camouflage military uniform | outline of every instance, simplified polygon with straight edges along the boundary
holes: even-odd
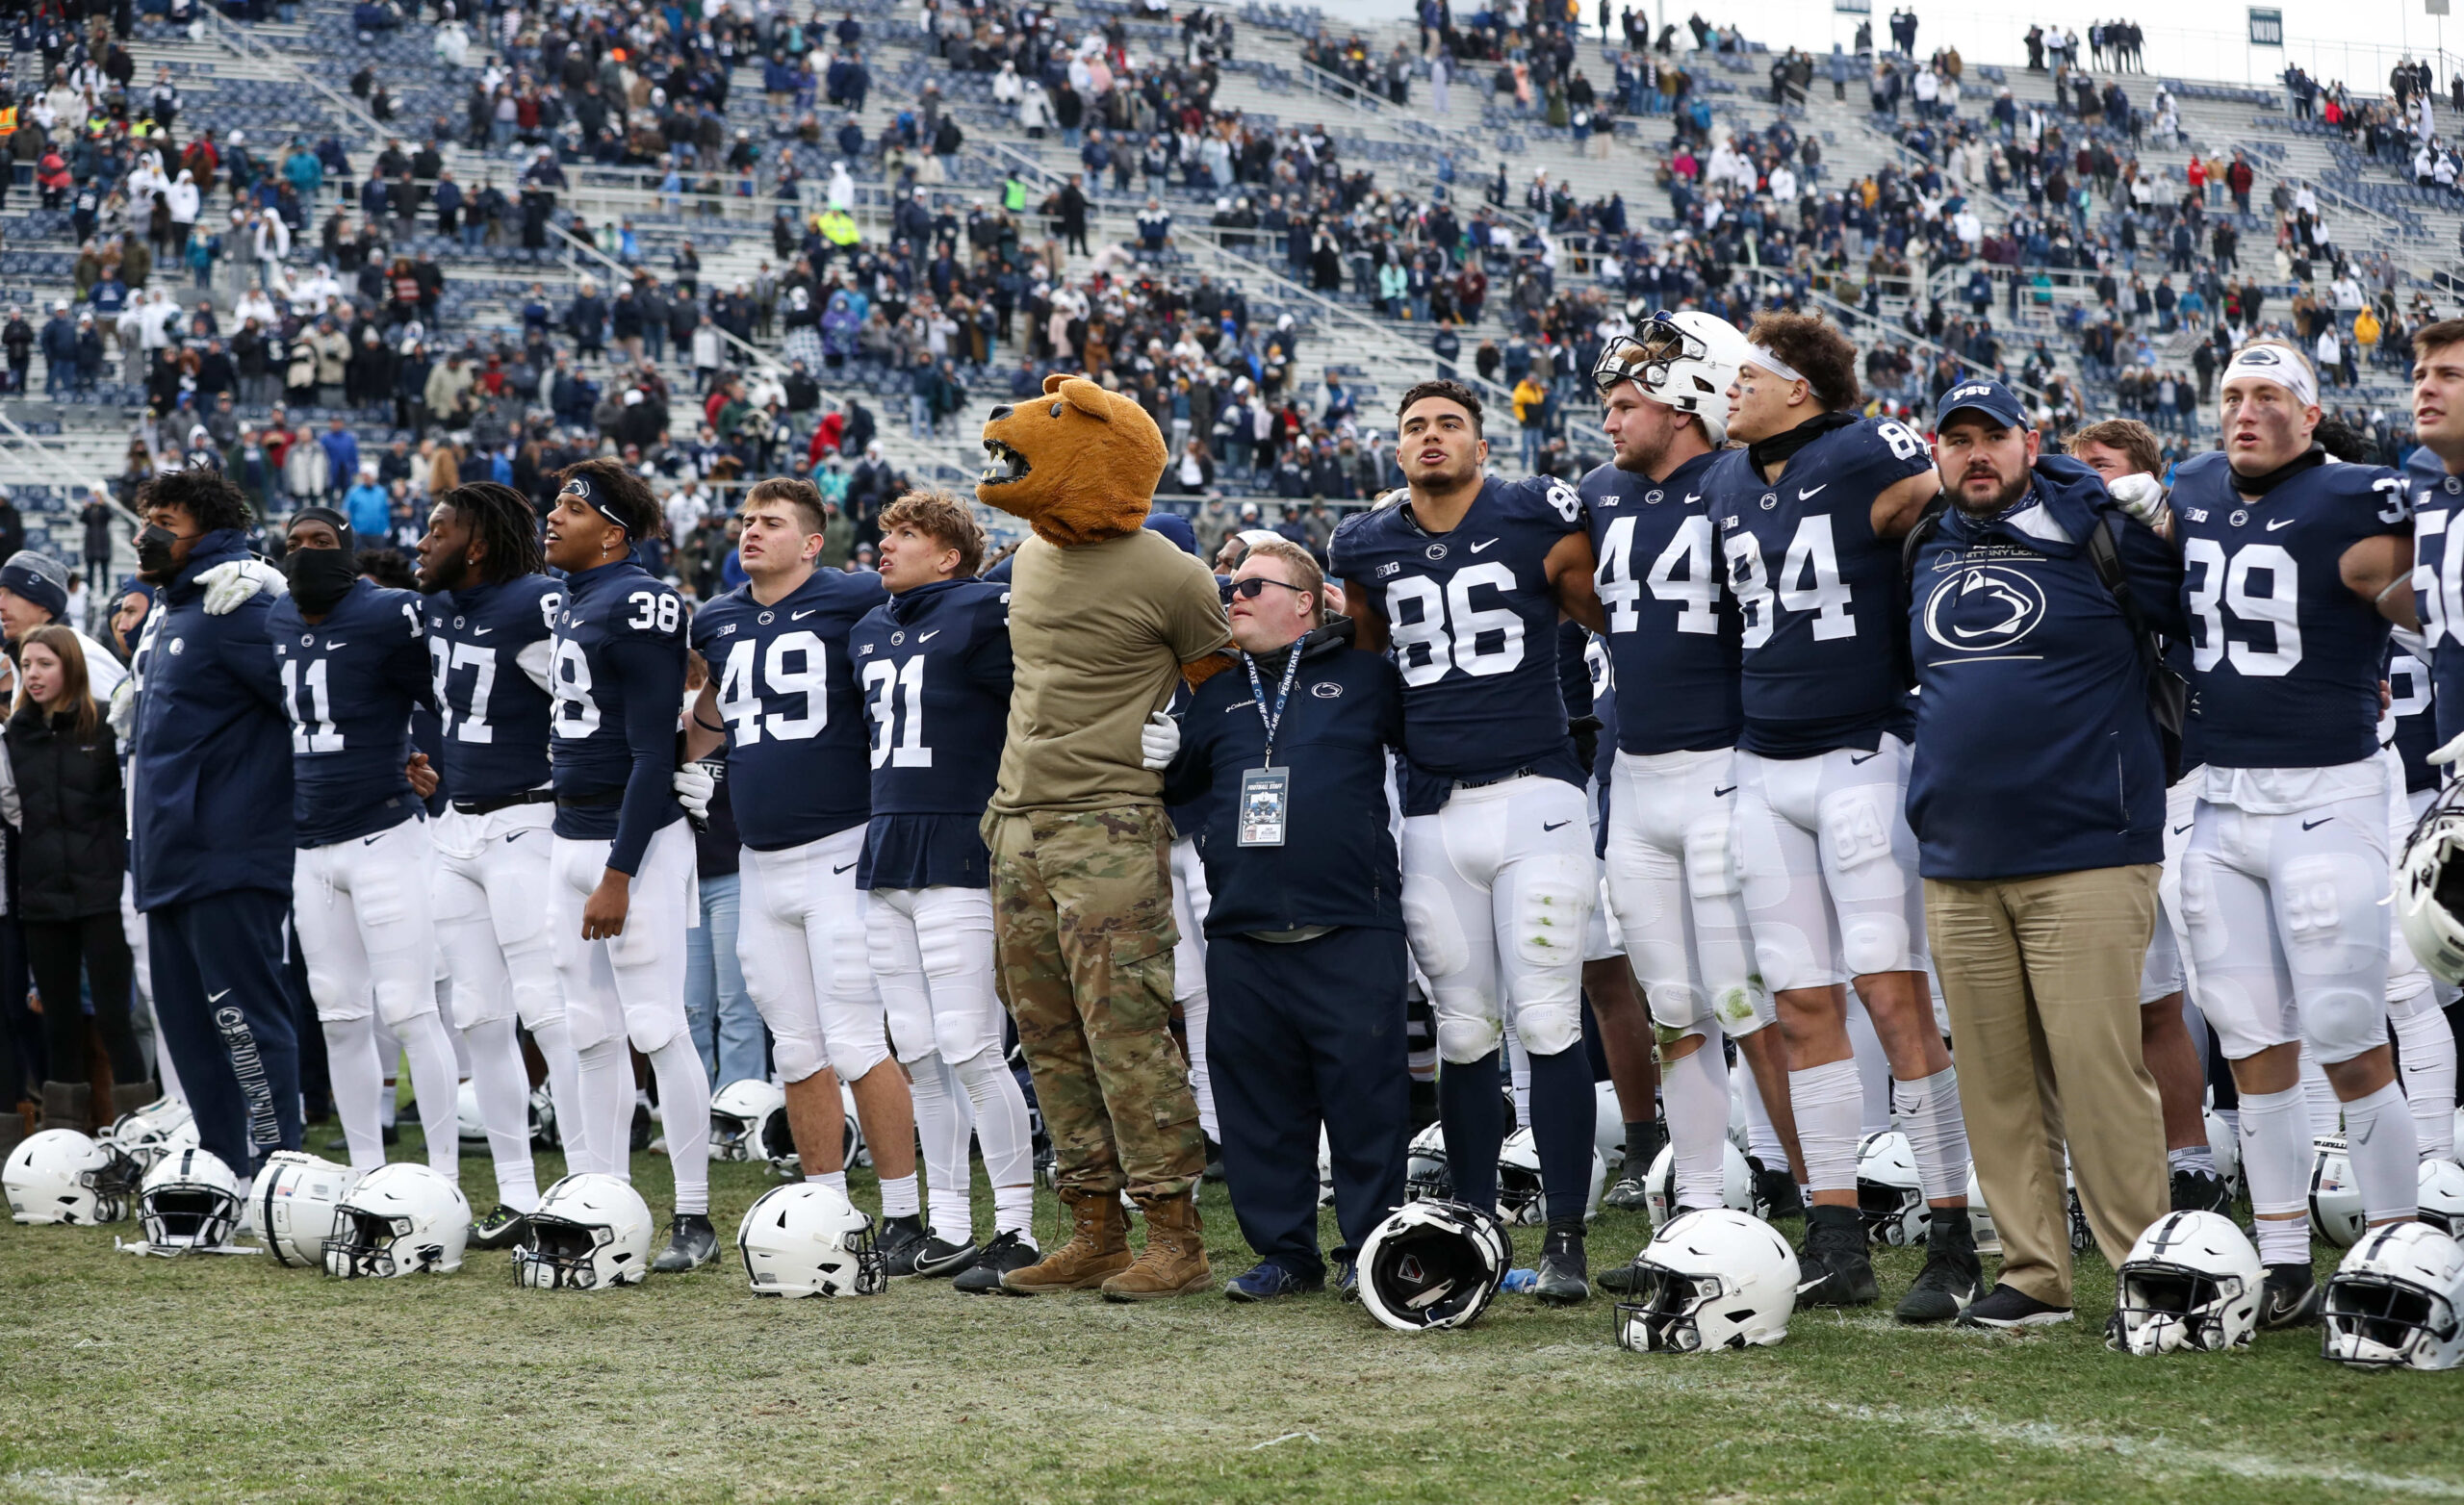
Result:
[[[1203,1169],[1203,1143],[1186,1059],[1170,1030],[1176,940],[1168,871],[1169,827],[1159,805],[1130,804],[1088,811],[988,812],[981,828],[992,857],[997,968],[1056,1153],[1058,1188],[1168,1198],[1194,1189]]]

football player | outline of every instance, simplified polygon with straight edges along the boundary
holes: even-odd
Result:
[[[661,516],[648,487],[619,461],[600,458],[565,468],[545,529],[544,561],[566,574],[565,594],[551,639],[551,765],[555,803],[547,904],[552,957],[578,1061],[582,1143],[568,1148],[568,1168],[629,1178],[634,1086],[628,1045],[648,1057],[656,1077],[675,1187],[670,1239],[651,1266],[662,1272],[690,1271],[716,1256],[717,1237],[707,1215],[708,1082],[690,1036],[683,1003],[684,934],[694,911],[695,847],[677,795],[677,710],[682,702],[685,660],[683,604],[678,594],[634,562],[636,541],[657,536]]]
[[[1404,681],[1403,906],[1414,954],[1431,983],[1441,1057],[1440,1110],[1454,1192],[1464,1202],[1494,1207],[1503,1123],[1498,1054],[1507,1012],[1530,1059],[1532,1127],[1542,1168],[1548,1227],[1533,1294],[1552,1306],[1588,1299],[1583,1233],[1592,1156],[1595,1094],[1580,1033],[1579,970],[1598,886],[1583,767],[1571,734],[1558,676],[1557,625],[1561,611],[1596,630],[1602,625],[1582,506],[1573,487],[1553,477],[1488,478],[1478,397],[1450,380],[1412,386],[1399,403],[1398,457],[1408,488],[1337,528],[1330,556],[1363,650],[1392,652]]]
[[[880,1243],[893,1275],[912,1275],[928,1248],[914,1171],[915,1110],[908,1079],[891,1054],[882,994],[875,982],[857,871],[864,855],[869,814],[869,746],[861,694],[848,657],[849,633],[887,594],[878,574],[818,568],[825,516],[819,493],[808,481],[772,477],[746,493],[738,552],[749,582],[704,606],[692,624],[692,643],[708,666],[708,679],[689,711],[686,754],[698,758],[727,745],[732,808],[744,843],[737,948],[747,989],[773,1035],[776,1065],[786,1085],[789,1124],[807,1178],[845,1190],[840,1078],[850,1084],[880,1180],[885,1229]],[[911,1047],[920,1056],[934,1049],[929,1016]],[[945,1091],[927,1101],[944,1112],[956,1111]],[[944,1250],[945,1274],[970,1261]],[[962,1132],[936,1121],[927,1137]]]
[[[1764,314],[1755,320],[1729,396],[1727,437],[1747,446],[1719,456],[1701,477],[1730,590],[1741,609],[1741,689],[1733,838],[1756,962],[1775,999],[1788,1055],[1790,1097],[1811,1200],[1802,1262],[1812,1304],[1865,1304],[1878,1296],[1855,1188],[1861,1094],[1841,983],[1853,981],[1890,1065],[1898,1119],[1909,1134],[1931,1214],[1927,1263],[1897,1312],[1904,1321],[1950,1321],[1984,1289],[1966,1213],[1967,1151],[1955,1077],[1933,1013],[1915,841],[1903,813],[1913,726],[1898,539],[1940,487],[1925,441],[1892,419],[1860,419],[1855,345],[1817,316]]]
[[[977,827],[994,787],[1008,716],[1012,671],[1007,624],[1008,587],[974,579],[985,543],[969,504],[943,492],[912,492],[880,515],[879,578],[890,597],[859,622],[847,643],[871,731],[871,813],[857,868],[874,978],[887,1014],[890,1038],[911,1076],[929,1178],[933,1237],[915,1260],[918,1274],[958,1273],[958,1288],[976,1293],[998,1291],[1001,1274],[1035,1263],[1039,1248],[1032,1232],[1033,1154],[1024,1095],[1002,1052],[1004,1016],[994,986],[989,856]],[[966,1095],[995,1202],[995,1237],[979,1250],[972,1237],[967,1122],[944,1096],[944,1062]]]
[[[1734,1036],[1784,1144],[1795,1139],[1779,1034],[1765,1029],[1778,1015],[1757,971],[1730,840],[1737,780],[1732,767],[1739,726],[1739,615],[1719,590],[1712,525],[1702,482],[1725,440],[1728,389],[1748,353],[1742,334],[1713,315],[1656,313],[1604,351],[1593,373],[1614,456],[1582,481],[1615,696],[1617,733],[1604,863],[1608,895],[1657,1030],[1678,1206],[1691,1211],[1720,1207],[1731,1102],[1722,1035]],[[1794,1201],[1795,1176],[1782,1166],[1764,1168],[1765,1187]]]
[[[456,1026],[461,1030],[496,1171],[500,1206],[475,1223],[471,1242],[480,1248],[507,1247],[520,1234],[520,1217],[537,1208],[538,1194],[529,1150],[528,1082],[515,1032],[516,1018],[529,1031],[548,1067],[551,1099],[569,1152],[587,1131],[578,1086],[578,1072],[541,895],[547,892],[553,799],[549,764],[551,635],[564,588],[544,572],[535,513],[526,497],[505,486],[478,481],[446,493],[432,509],[419,549],[418,586],[426,596],[427,647],[441,719],[434,745],[450,804],[435,824],[434,914]]]
[[[2375,735],[2389,620],[2411,617],[2412,523],[2404,477],[2381,467],[2335,462],[2318,443],[2317,377],[2305,356],[2289,344],[2265,339],[2243,346],[2225,369],[2219,397],[2224,448],[2182,463],[2169,500],[2169,523],[2185,552],[2184,602],[2192,623],[2193,677],[2207,768],[2183,865],[2182,901],[2195,970],[2194,995],[2220,1039],[2239,1088],[2242,1154],[2267,1275],[2258,1320],[2272,1329],[2318,1320],[2304,1201],[2310,1156],[2298,1056],[2305,1042],[2342,1103],[2351,1164],[2372,1226],[2408,1219],[2415,1214],[2417,1137],[2388,1047],[2389,769]],[[2167,525],[2164,501],[2137,504]]]

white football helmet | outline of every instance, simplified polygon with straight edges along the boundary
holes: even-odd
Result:
[[[1973,1240],[1979,1253],[1998,1255],[2003,1252],[1991,1213],[1986,1202],[1972,1162],[1966,1193]]]
[[[1756,1180],[1744,1155],[1732,1144],[1723,1139],[1722,1207],[1761,1218],[1768,1212],[1758,1194]],[[1647,1216],[1655,1230],[1665,1225],[1678,1212],[1675,1184],[1675,1147],[1667,1145],[1655,1159],[1644,1179]]]
[[[2117,1304],[2106,1328],[2108,1347],[2146,1357],[2182,1350],[2216,1352],[2248,1345],[2254,1335],[2266,1272],[2255,1248],[2236,1224],[2221,1214],[2205,1211],[2170,1212],[2143,1232],[2117,1273]]]
[[[2309,1219],[2315,1234],[2340,1248],[2350,1248],[2359,1240],[2368,1223],[2361,1189],[2350,1164],[2344,1136],[2337,1135],[2317,1138],[2308,1190]]]
[[[75,1130],[57,1129],[39,1132],[22,1140],[9,1156],[0,1178],[13,1219],[19,1224],[90,1225],[126,1218],[142,1172],[128,1156]]]
[[[1504,1225],[1493,1212],[1462,1203],[1429,1200],[1409,1202],[1390,1214],[1364,1241],[1356,1265],[1359,1299],[1377,1322],[1399,1332],[1416,1332],[1469,1326],[1495,1297],[1512,1262],[1511,1242]]]
[[[1451,1182],[1441,1123],[1432,1122],[1413,1136],[1407,1148],[1406,1184],[1406,1201],[1447,1201],[1451,1199]]]
[[[529,1115],[532,1148],[537,1149],[553,1149],[561,1147],[561,1135],[556,1123],[552,1095],[549,1087],[543,1084],[532,1089],[529,1095]]]
[[[770,1188],[750,1207],[739,1227],[738,1247],[755,1295],[791,1298],[882,1293],[887,1287],[887,1260],[874,1246],[871,1217],[853,1207],[843,1192],[815,1183],[801,1182]]]
[[[456,1124],[458,1140],[465,1149],[485,1146],[487,1139],[484,1118],[480,1108],[475,1082],[466,1080],[459,1085],[456,1095]]]
[[[199,1147],[185,1147],[166,1153],[145,1174],[138,1196],[138,1212],[149,1248],[174,1253],[193,1248],[215,1248],[228,1244],[244,1214],[239,1179],[219,1158]]]
[[[775,1118],[784,1130],[785,1099],[782,1086],[760,1079],[738,1079],[720,1088],[710,1101],[711,1157],[715,1161],[737,1161],[771,1159],[765,1139]]]
[[[1873,1242],[1892,1246],[1922,1245],[1932,1217],[1915,1163],[1912,1141],[1904,1132],[1893,1130],[1867,1135],[1860,1141],[1857,1169],[1858,1205]]]
[[[2374,1228],[2347,1255],[2325,1288],[2323,1311],[2324,1357],[2341,1363],[2365,1367],[2403,1366],[2437,1371],[2464,1364],[2464,1246],[2427,1224],[2415,1221]]]
[[[454,1181],[424,1162],[397,1162],[379,1166],[363,1176],[336,1207],[332,1232],[321,1249],[325,1273],[342,1278],[400,1277],[424,1271],[449,1275],[461,1267],[473,1215],[468,1200]]]
[[[2238,1195],[2242,1188],[2242,1181],[2238,1135],[2221,1120],[2212,1109],[2202,1109],[2203,1122],[2217,1174],[2223,1180],[2229,1194]]]
[[[1746,1074],[1740,1071],[1731,1073],[1730,1112],[1727,1136],[1743,1153],[1752,1154],[1750,1119],[1747,1105]]]
[[[167,1097],[120,1115],[99,1138],[134,1161],[141,1169],[149,1170],[169,1151],[197,1145],[199,1141],[192,1113],[185,1102]]]
[[[1546,1222],[1546,1205],[1540,1162],[1532,1129],[1521,1128],[1508,1135],[1501,1148],[1498,1169],[1500,1215],[1514,1225],[1538,1226]],[[1605,1166],[1596,1150],[1590,1161],[1590,1175],[1583,1215],[1586,1222],[1596,1216],[1606,1183]]]
[[[271,1153],[249,1194],[255,1223],[276,1260],[285,1266],[323,1267],[325,1241],[334,1235],[336,1211],[359,1177],[350,1167],[296,1150]]]
[[[2464,796],[2452,781],[2414,826],[2397,864],[2392,898],[2397,920],[2415,957],[2434,978],[2451,984],[2464,981],[2464,865],[2455,861],[2459,849],[2464,849]]]
[[[1663,1225],[1634,1262],[1633,1298],[1613,1308],[1617,1341],[1629,1350],[1686,1352],[1775,1345],[1784,1339],[1801,1273],[1795,1253],[1774,1229],[1748,1213],[1726,1208],[1685,1212]]]
[[[1632,331],[1608,343],[1591,373],[1597,394],[1604,400],[1620,385],[1630,380],[1649,398],[1698,417],[1714,446],[1724,442],[1728,387],[1734,381],[1738,365],[1752,354],[1743,333],[1714,315],[1694,311],[1672,312],[1661,310],[1636,319]]]
[[[552,1185],[542,1197],[540,1208],[526,1218],[522,1242],[514,1251],[517,1278],[521,1285],[542,1288],[603,1289],[611,1286],[640,1284],[650,1265],[654,1228],[649,1206],[628,1183],[603,1172],[568,1175]]]
[[[2417,1183],[2417,1203],[2420,1219],[2453,1237],[2464,1237],[2464,1165],[2450,1160],[2433,1158],[2421,1161]]]
[[[1626,1153],[1626,1135],[1622,1106],[1615,1093],[1613,1083],[1603,1081],[1595,1084],[1595,1149],[1605,1168],[1612,1173],[1622,1167]]]

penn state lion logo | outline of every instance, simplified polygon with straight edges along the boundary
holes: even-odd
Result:
[[[1956,653],[1975,655],[2006,652],[2021,645],[2045,616],[2046,604],[2040,587],[2023,571],[2002,565],[1983,564],[1961,567],[1950,572],[1927,599],[1923,622],[1928,636],[1937,644]]]

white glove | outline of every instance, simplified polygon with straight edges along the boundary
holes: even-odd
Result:
[[[1168,767],[1177,753],[1181,739],[1180,726],[1169,713],[1158,711],[1150,715],[1140,733],[1142,768],[1159,771]]]
[[[2165,490],[2156,477],[2142,472],[2119,477],[2108,483],[2108,492],[2129,516],[2153,529],[2160,528],[2163,520],[2169,516]]]
[[[279,570],[252,557],[229,562],[209,569],[198,576],[198,583],[205,587],[203,605],[207,614],[217,616],[227,614],[267,589],[276,596],[288,595],[287,579]]]
[[[706,818],[716,785],[716,778],[703,763],[695,762],[683,765],[677,770],[672,782],[675,795],[687,813],[697,819]]]
[[[133,732],[136,695],[135,676],[131,676],[123,678],[112,695],[106,718],[124,751]]]
[[[2464,761],[2464,734],[2460,734],[2429,753],[2425,761],[2434,766],[2451,766]]]

